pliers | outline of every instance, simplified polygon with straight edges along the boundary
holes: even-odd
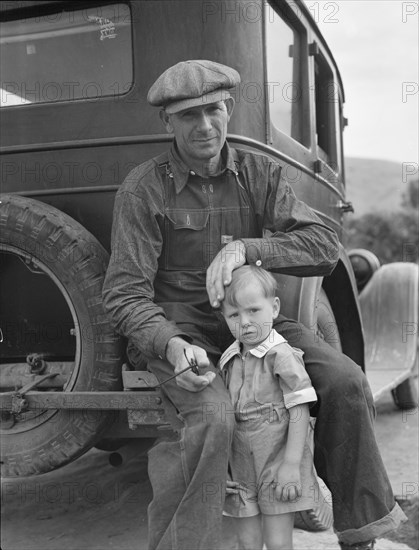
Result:
[[[171,376],[162,382],[154,386],[152,386],[153,389],[162,386],[162,385],[189,370],[193,370],[192,371],[194,374],[199,375],[199,368],[195,358],[189,359],[186,354],[186,349],[184,349],[184,355],[188,363],[188,367]]]

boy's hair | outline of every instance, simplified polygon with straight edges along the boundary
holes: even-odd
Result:
[[[273,298],[276,296],[277,282],[271,273],[260,267],[252,265],[245,265],[233,271],[231,283],[225,287],[225,296],[223,302],[233,306],[237,306],[236,296],[239,291],[251,282],[255,282],[258,283],[266,298]]]

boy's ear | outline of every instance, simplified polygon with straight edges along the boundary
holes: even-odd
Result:
[[[277,318],[279,314],[280,310],[280,301],[278,297],[276,296],[273,301],[273,319]]]

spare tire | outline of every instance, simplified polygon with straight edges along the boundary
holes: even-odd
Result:
[[[2,288],[2,300],[9,312],[3,307],[2,317],[8,315],[16,323],[19,318],[19,308],[27,308],[24,317],[41,315],[26,304],[33,299],[29,293],[25,301],[19,300],[19,293],[23,292],[18,276],[14,282],[13,269],[25,271],[32,294],[38,295],[39,310],[56,312],[60,302],[65,306],[73,328],[68,329],[74,341],[69,373],[62,391],[108,391],[121,388],[121,341],[111,328],[102,306],[102,287],[109,256],[97,239],[71,217],[51,206],[33,199],[14,195],[2,195],[0,205],[0,252],[5,260],[2,278],[8,288]],[[112,418],[112,413],[95,409],[94,401],[88,410],[40,410],[23,413],[12,419],[8,417],[2,427],[1,436],[2,476],[26,476],[44,473],[68,463],[84,453],[98,441]],[[57,296],[57,301],[41,294],[46,285],[51,285],[51,296]],[[7,342],[7,335],[3,335],[2,350],[13,349],[13,342]],[[36,341],[36,345],[48,351],[52,343]],[[14,358],[2,352],[4,362],[8,360],[12,372]],[[35,342],[30,342],[23,351],[23,356]],[[36,286],[41,279],[41,286]]]

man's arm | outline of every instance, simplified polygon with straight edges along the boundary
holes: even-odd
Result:
[[[282,183],[277,190],[273,190],[268,200],[264,222],[264,229],[270,232],[269,237],[258,239],[242,239],[246,248],[246,258],[248,263],[258,263],[268,270],[296,276],[326,276],[332,272],[338,260],[339,255],[338,240],[335,231],[322,222],[312,209],[302,201],[298,200],[289,185]]]
[[[264,236],[260,239],[242,239],[246,247],[246,256],[248,263],[261,262],[262,266],[269,270],[296,276],[306,276],[327,275],[331,273],[335,266],[338,259],[338,239],[334,230],[327,226],[306,203],[298,199],[283,175],[282,165],[274,162],[264,163],[258,156],[258,162],[246,169],[246,174],[248,182],[248,189],[254,198],[254,206],[260,226],[269,231],[269,237]]]
[[[247,179],[248,192],[252,195],[255,213],[261,227],[269,232],[269,236],[257,238],[244,238],[230,243],[219,252],[209,267],[207,273],[207,291],[211,305],[217,308],[224,296],[224,287],[230,283],[232,271],[245,263],[259,265],[270,271],[298,276],[325,276],[332,272],[338,260],[339,252],[337,235],[331,228],[324,224],[311,208],[297,198],[290,187],[281,177],[281,166],[266,162],[252,163],[243,173]]]
[[[104,307],[117,331],[126,337],[148,358],[165,358],[167,345],[171,338],[179,336],[187,340],[187,336],[173,323],[168,321],[162,308],[154,303],[154,281],[158,267],[158,258],[162,245],[162,238],[158,221],[158,216],[161,209],[157,192],[151,192],[145,197],[125,189],[118,193],[115,201],[112,231],[112,251],[103,289]],[[135,171],[131,178],[134,182]],[[160,186],[157,180],[155,187]]]

